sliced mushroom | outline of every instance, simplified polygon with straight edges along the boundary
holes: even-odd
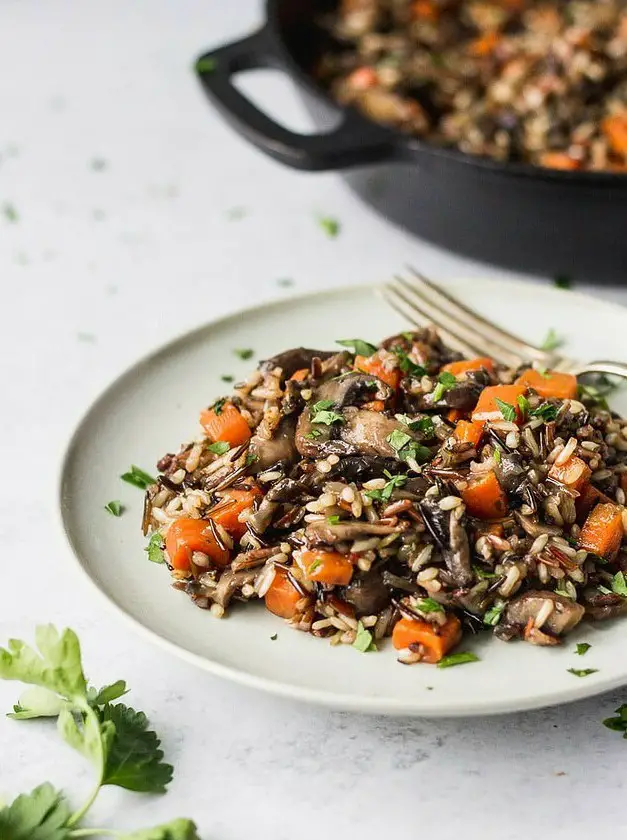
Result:
[[[248,569],[236,572],[229,569],[222,574],[216,587],[211,596],[212,600],[217,604],[225,609],[235,594],[242,589],[243,586],[252,584],[257,576],[257,569]]]
[[[335,410],[340,410],[348,406],[355,405],[359,402],[375,399],[385,401],[392,397],[393,391],[389,386],[377,377],[360,372],[354,372],[325,382],[317,388],[312,399],[313,403],[322,400],[332,400]]]
[[[354,607],[356,617],[361,617],[365,615],[377,615],[390,604],[391,594],[378,571],[371,570],[367,572],[357,572],[344,590],[343,599]]]
[[[265,373],[269,372],[277,368],[281,368],[283,377],[288,380],[296,371],[306,368],[310,368],[313,358],[324,360],[336,355],[333,351],[322,351],[300,347],[287,350],[259,363],[259,370]]]
[[[515,494],[522,490],[522,486],[526,480],[527,472],[524,466],[520,455],[513,453],[502,453],[500,461],[497,464],[495,470],[499,483],[505,492]]]
[[[248,518],[248,524],[256,534],[263,534],[270,524],[280,505],[287,503],[303,502],[312,498],[307,487],[299,482],[288,478],[284,478],[273,485],[263,498],[258,509]]]
[[[257,459],[250,465],[250,471],[255,474],[274,467],[280,468],[289,466],[295,461],[298,455],[295,442],[296,420],[294,416],[290,415],[282,418],[272,437],[269,441],[254,434],[250,441],[249,452]]]
[[[600,593],[595,589],[590,594],[584,593],[586,603],[585,607],[586,615],[595,620],[604,620],[624,615],[627,611],[627,598],[618,595],[613,593]]]
[[[349,521],[331,524],[324,520],[318,520],[308,524],[305,530],[305,535],[310,544],[317,544],[322,543],[331,545],[338,542],[354,540],[369,536],[384,536],[395,532],[397,528],[387,525],[358,521]]]
[[[386,470],[390,472],[397,469],[398,465],[395,459],[385,457],[376,455],[348,455],[341,458],[330,475],[335,478],[340,477],[348,481],[366,481],[370,478],[377,478],[382,476]],[[407,485],[403,485],[403,492]]]
[[[460,587],[467,587],[472,583],[473,579],[470,556],[470,549],[467,532],[464,526],[462,508],[452,509],[449,518],[449,547],[443,551],[443,556],[448,569],[456,583]]]
[[[514,624],[520,626],[526,626],[530,618],[536,620],[542,610],[546,611],[545,603],[550,602],[553,606],[542,626],[552,633],[558,636],[569,632],[580,622],[584,614],[584,607],[571,599],[551,591],[544,591],[532,590],[521,595],[510,602],[506,610],[504,618],[506,624]]]
[[[379,412],[353,408],[348,408],[343,411],[345,422],[340,428],[340,437],[360,454],[369,455],[377,455],[390,458],[397,458],[397,452],[390,444],[387,439],[394,431],[399,431],[409,434],[408,427],[396,420],[388,417]]]

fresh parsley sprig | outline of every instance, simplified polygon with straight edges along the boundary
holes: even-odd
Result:
[[[104,829],[80,828],[80,824],[103,786],[112,785],[140,792],[163,793],[172,778],[173,768],[164,762],[158,736],[150,729],[145,715],[122,703],[114,702],[127,693],[126,683],[121,680],[97,690],[89,686],[84,675],[79,640],[70,628],[60,632],[50,624],[36,628],[36,650],[18,638],[9,640],[7,648],[0,648],[0,679],[20,681],[31,686],[21,697],[9,717],[19,720],[38,718],[56,718],[58,732],[67,743],[91,761],[96,773],[96,783],[86,802],[77,811],[72,811],[63,794],[47,782],[17,798],[10,806],[0,809],[0,836],[5,840],[32,838],[39,840],[66,840],[104,833],[125,840],[199,840],[194,822],[182,818],[146,831],[126,833]]]

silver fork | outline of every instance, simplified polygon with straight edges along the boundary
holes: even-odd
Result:
[[[537,347],[506,331],[463,304],[452,295],[413,269],[409,268],[410,277],[395,276],[393,280],[380,289],[383,298],[400,314],[418,327],[431,322],[438,330],[445,342],[468,357],[486,355],[510,367],[517,367],[524,363],[535,362],[543,367],[579,375],[591,373],[616,375],[627,379],[627,364],[605,360],[594,361],[586,363]]]

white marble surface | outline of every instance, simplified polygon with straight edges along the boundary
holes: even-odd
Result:
[[[437,722],[372,719],[298,706],[218,681],[164,655],[126,630],[74,576],[56,525],[55,475],[65,439],[91,399],[139,354],[192,325],[254,301],[292,292],[277,286],[277,278],[293,277],[295,290],[382,279],[407,261],[433,276],[496,273],[439,252],[388,226],[356,201],[335,176],[292,173],[260,156],[232,134],[205,102],[189,69],[193,59],[204,48],[244,33],[262,18],[260,0],[152,0],[81,4],[67,0],[4,0],[0,7],[0,206],[13,205],[17,222],[0,213],[0,281],[3,293],[0,339],[0,426],[2,431],[0,637],[30,637],[36,622],[51,620],[80,632],[89,674],[96,683],[125,676],[133,688],[132,701],[151,715],[177,771],[168,796],[153,799],[111,790],[104,793],[93,816],[117,826],[142,826],[177,815],[196,818],[204,839],[229,840],[343,837],[419,836],[500,838],[618,836],[627,823],[623,801],[627,744],[600,724],[627,691],[558,709],[495,719]],[[44,724],[20,724],[0,718],[0,790],[9,796],[49,778],[78,794],[89,784],[84,766]],[[281,80],[263,76],[248,83],[293,125],[305,124],[296,99]],[[318,212],[338,217],[343,229],[337,240],[326,239],[315,222]],[[0,708],[8,708],[19,689],[0,683]],[[597,293],[626,302],[625,291],[607,288]],[[229,208],[245,207],[245,218],[229,220]]]

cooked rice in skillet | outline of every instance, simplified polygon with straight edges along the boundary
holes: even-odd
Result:
[[[292,349],[261,363],[245,383],[201,413],[202,431],[196,439],[158,461],[159,479],[147,492],[143,527],[153,546],[161,545],[175,582],[199,606],[220,617],[233,605],[262,599],[268,609],[302,631],[363,650],[390,634],[403,662],[438,661],[459,642],[463,632],[491,631],[501,640],[520,638],[537,645],[554,645],[584,618],[605,619],[627,612],[627,555],[621,546],[627,522],[627,422],[610,412],[599,388],[579,388],[574,377],[526,368],[510,371],[486,358],[466,362],[444,345],[433,328],[390,337],[377,347],[358,341],[355,353]]]

